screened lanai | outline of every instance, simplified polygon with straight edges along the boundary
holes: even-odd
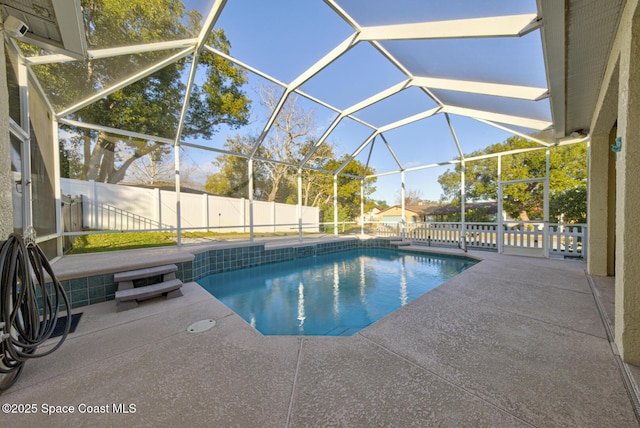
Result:
[[[212,229],[247,232],[279,230],[338,233],[348,220],[365,232],[365,215],[378,200],[399,205],[405,222],[406,193],[414,192],[433,202],[439,198],[438,176],[454,168],[460,177],[459,189],[465,189],[465,164],[492,159],[499,178],[502,155],[521,163],[529,150],[551,153],[558,147],[587,140],[587,115],[566,112],[572,88],[562,81],[569,68],[580,67],[585,53],[566,63],[556,39],[566,29],[560,5],[550,1],[493,1],[470,5],[466,2],[369,2],[347,1],[265,3],[236,1],[134,2],[60,2],[47,0],[24,2],[2,1],[3,17],[14,16],[31,29],[19,38],[7,33],[6,59],[11,92],[12,145],[15,174],[31,175],[27,142],[33,132],[54,140],[42,166],[49,174],[40,193],[34,181],[23,178],[14,211],[22,229],[34,224],[40,241],[51,240],[51,254],[62,254],[62,236],[76,236],[87,231],[65,228],[62,195],[84,194],[83,226],[95,230],[177,230],[178,242],[182,231]],[[504,177],[505,186],[527,185],[539,194],[535,230],[550,222],[548,172],[543,170],[534,177]],[[102,191],[102,202],[97,196],[104,184],[131,183],[173,186],[173,192],[138,195],[133,187]],[[186,186],[204,188],[210,180],[209,193],[233,195],[241,202],[215,201],[189,202],[202,197],[180,191]],[[486,155],[477,151],[515,136],[520,144]],[[593,7],[599,15],[614,23],[621,9]],[[614,26],[606,27],[597,49],[605,52],[612,40]],[[343,208],[342,189],[354,186],[351,210]],[[466,191],[456,196],[464,229]],[[33,205],[34,197],[48,200],[45,216]],[[603,69],[595,66],[579,72],[596,80]],[[502,203],[500,179],[495,179],[493,200]],[[46,115],[48,119],[28,128],[29,116]],[[48,218],[46,228],[33,218]],[[387,227],[382,233],[395,233],[398,227]],[[265,203],[290,204],[282,209]],[[325,200],[319,216],[317,200]]]
[[[67,286],[73,311],[87,311],[84,324],[62,357],[36,367],[10,401],[45,403],[53,393],[69,402],[143,400],[141,415],[178,423],[210,421],[234,425],[245,416],[250,425],[290,426],[312,424],[324,416],[346,415],[343,424],[397,424],[400,408],[414,424],[420,414],[437,424],[635,426],[640,360],[639,288],[640,160],[640,4],[639,0],[356,1],[0,0],[2,45],[0,77],[0,240],[16,232],[35,239]],[[405,246],[484,260],[452,281],[349,341],[260,337],[193,282],[218,268],[212,254],[226,261],[232,250],[238,258],[253,249],[265,256],[291,249],[308,255],[308,238],[320,236],[321,245],[350,242]],[[151,303],[138,312],[114,313],[115,273],[159,263],[175,263],[186,292],[181,299]],[[148,236],[159,231],[172,235],[171,248],[68,255],[72,242],[99,235]],[[554,186],[562,172],[574,175],[569,185],[584,203],[585,222],[564,221],[554,206]],[[184,409],[210,410],[210,396],[220,401],[211,418],[188,417],[162,404],[167,384],[189,391],[177,399]],[[219,321],[208,343],[184,332],[194,316]],[[179,373],[173,369],[185,348],[204,358]],[[205,234],[210,243],[190,246],[192,233]],[[567,161],[567,152],[582,152],[581,162]],[[343,406],[367,402],[360,414]],[[449,396],[434,388],[440,384],[457,392]],[[161,375],[147,372],[150,366],[168,368]],[[341,365],[326,375],[327,360]],[[226,233],[239,242],[218,242]],[[41,385],[39,374],[54,373]],[[203,365],[214,356],[218,364]]]

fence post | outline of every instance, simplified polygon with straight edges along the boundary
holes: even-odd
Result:
[[[276,224],[277,214],[276,205],[275,201],[272,201],[271,204],[271,218],[272,228],[272,232],[276,233]]]
[[[161,206],[161,196],[160,189],[158,188],[154,188],[153,190],[154,208],[154,219],[158,224],[160,228],[162,223]]]
[[[209,232],[209,211],[208,198],[208,194],[203,192],[202,196],[201,201],[203,205],[202,209],[203,219],[203,224],[206,228],[206,232]]]
[[[97,186],[95,180],[89,180],[89,190],[90,216],[90,227],[94,229],[99,229],[97,222],[98,222],[98,212],[97,197],[98,199],[97,190]]]
[[[246,228],[245,207],[245,198],[242,198],[238,201],[240,205],[239,214],[240,212],[240,223],[242,226],[242,233],[246,232]]]

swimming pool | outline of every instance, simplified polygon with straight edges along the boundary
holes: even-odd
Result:
[[[204,288],[264,335],[307,335],[350,336],[432,289],[476,263],[471,259],[379,249],[358,249],[269,264],[205,276],[197,281]]]

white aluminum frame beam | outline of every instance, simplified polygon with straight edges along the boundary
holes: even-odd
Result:
[[[364,166],[363,174],[361,177],[361,178],[363,181],[367,174],[366,173],[369,167],[370,160],[375,146],[375,136],[370,146],[370,148],[366,163]]]
[[[381,137],[386,147],[392,156],[394,160],[400,169],[400,170],[404,170],[404,168],[402,164],[395,153],[386,139],[383,134],[380,134]]]
[[[52,0],[52,4],[55,14],[63,45],[66,50],[70,52],[86,58],[87,52],[87,43],[84,31],[84,21],[81,7],[80,0]]]
[[[418,170],[428,169],[441,166],[450,165],[454,165],[459,164],[463,161],[459,160],[449,160],[451,161],[446,161],[415,167],[405,169],[405,172],[420,171]],[[465,159],[468,160],[469,158]]]
[[[192,53],[194,49],[191,47],[172,55],[172,56],[141,71],[121,81],[116,83],[112,86],[85,99],[57,113],[56,117],[58,120],[69,114],[81,109],[86,106],[129,85],[134,82],[148,76],[170,64]]]
[[[296,78],[287,86],[278,103],[272,112],[269,118],[255,144],[249,158],[253,158],[262,144],[272,126],[285,103],[288,95],[325,68],[353,47],[359,42],[359,32],[351,35]]]
[[[361,31],[361,39],[369,41],[431,39],[454,38],[503,37],[520,36],[540,26],[537,14],[522,14],[517,15],[477,18],[393,25],[363,27]]]
[[[198,36],[197,44],[194,49],[190,72],[185,90],[182,108],[176,132],[174,144],[178,148],[180,144],[180,139],[184,125],[192,90],[197,70],[200,53],[204,48],[206,40],[213,28],[225,5],[227,0],[217,0],[211,8],[205,20]],[[179,174],[179,165],[176,163],[176,174]],[[177,191],[179,191],[178,185],[176,184]]]
[[[304,166],[313,155],[318,147],[323,143],[330,134],[337,126],[344,117],[348,117],[354,119],[351,115],[356,112],[397,93],[405,89],[409,84],[411,80],[405,80],[382,91],[364,100],[345,109],[338,115],[316,143],[313,149],[303,160],[299,166]],[[373,129],[377,129],[363,122],[365,126],[369,126]]]
[[[375,130],[352,154],[349,158],[348,158],[338,167],[334,173],[336,175],[340,174],[340,173],[349,163],[355,159],[358,155],[380,132]]]
[[[405,89],[411,84],[411,80],[405,80],[382,91],[370,97],[343,110],[342,114],[346,116],[350,115],[371,105],[376,103],[397,93]]]
[[[289,91],[293,91],[317,74],[330,64],[356,45],[359,41],[359,34],[357,33],[351,35],[328,53],[301,74],[289,84],[288,89]]]
[[[446,105],[442,107],[442,112],[447,113],[470,117],[477,119],[482,119],[514,125],[532,129],[541,130],[547,129],[554,124],[550,121],[511,115],[490,112],[462,107],[450,106]]]
[[[205,44],[204,48],[212,53],[221,57],[251,72],[284,88],[286,88],[286,84],[263,72],[233,57],[221,51],[210,46]]]
[[[186,39],[153,43],[137,45],[133,45],[102,49],[88,50],[86,57],[90,59],[99,59],[108,58],[126,55],[131,55],[143,53],[174,49],[182,49],[196,46],[198,38],[192,38]],[[49,55],[45,55],[29,57],[25,58],[25,62],[29,65],[41,65],[77,61],[81,59],[62,54],[53,54]]]
[[[478,121],[497,128],[521,137],[531,141],[542,145],[543,146],[548,147],[552,145],[552,144],[543,141],[539,139],[526,134],[501,125],[487,120],[475,118],[474,119]]]
[[[548,147],[542,146],[540,147],[536,147],[517,149],[494,153],[470,157],[466,157],[464,161],[469,162],[490,158],[497,157],[500,159],[504,156],[540,150],[544,150]],[[414,167],[404,169],[405,172],[415,171],[448,165],[452,165],[459,164],[462,160],[456,159]],[[372,178],[401,173],[401,169],[396,171],[390,171],[366,176],[365,178]],[[584,142],[585,140],[573,141],[566,143],[559,143],[553,146],[562,146],[580,143]],[[532,180],[540,181],[539,177]]]
[[[344,116],[341,114],[339,114],[324,132],[315,144],[311,151],[305,157],[299,165],[299,167],[303,167],[311,158],[319,146],[327,139],[331,132],[336,128],[343,118]]]
[[[325,4],[328,6],[337,14],[343,19],[356,31],[360,31],[362,29],[355,20],[334,0],[324,0]]]
[[[567,133],[566,124],[566,67],[567,31],[565,27],[567,24],[565,2],[553,0],[537,0],[538,9],[547,13],[542,17],[546,23],[540,30],[545,70],[550,91],[553,95],[550,99],[550,103],[554,125],[555,138],[564,137]]]
[[[416,114],[389,124],[383,126],[378,128],[378,132],[382,133],[420,120],[430,117],[440,112],[443,107],[438,106],[438,107]]]
[[[448,114],[444,113],[446,121],[450,130],[452,137],[454,141],[461,160],[465,161],[464,160],[464,154],[456,134],[455,130]]]
[[[57,122],[72,126],[110,133],[115,135],[119,135],[151,141],[153,141],[165,144],[174,144],[174,139],[161,137],[120,129],[84,122],[82,122],[65,118],[61,118]]]
[[[411,81],[410,85],[432,89],[438,89],[479,94],[496,96],[536,101],[549,97],[547,88],[542,88],[502,84],[480,82],[438,78],[424,77],[414,77]]]

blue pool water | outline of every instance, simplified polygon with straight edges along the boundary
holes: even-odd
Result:
[[[284,262],[269,264],[207,276],[197,281],[204,288],[264,335],[323,335],[328,336],[351,335],[380,319],[473,265],[475,261],[459,258],[375,249],[359,249]]]

